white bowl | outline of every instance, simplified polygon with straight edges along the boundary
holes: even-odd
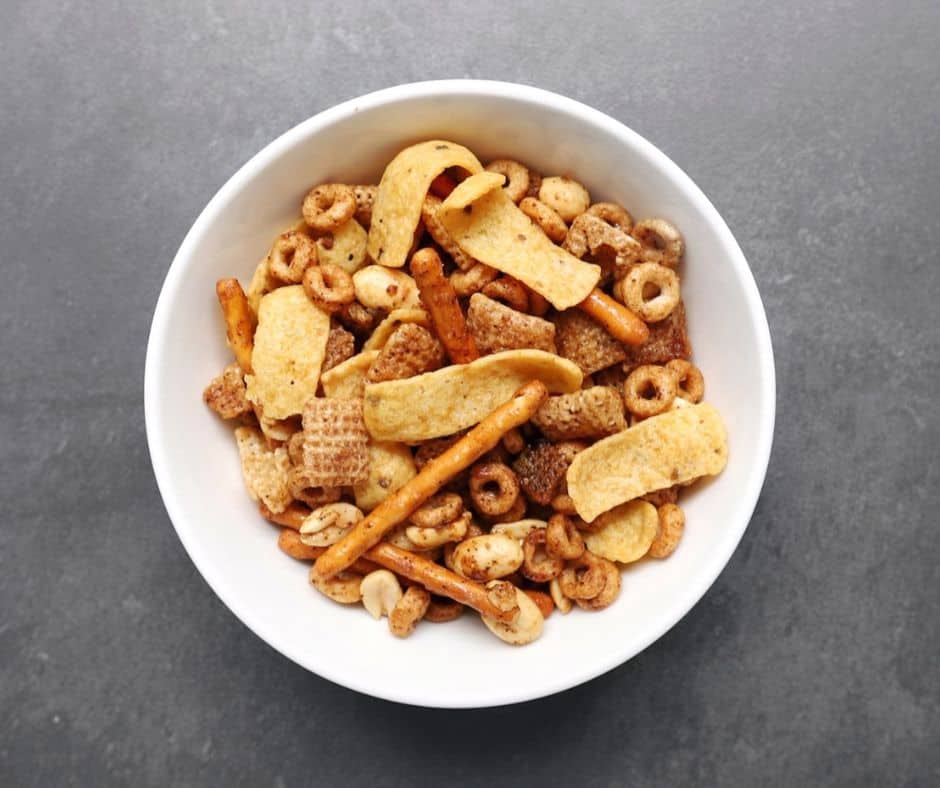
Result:
[[[775,379],[769,330],[756,285],[741,250],[720,215],[693,182],[657,148],[612,118],[568,98],[516,84],[461,80],[411,84],[373,93],[326,110],[282,135],[245,164],[214,196],[188,233],[169,270],[154,315],[146,359],[145,400],[147,433],[153,467],[168,513],[188,553],[212,589],[249,628],[282,654],[329,680],[381,698],[433,707],[484,707],[530,700],[572,687],[620,665],[659,638],[699,600],[725,566],[748,524],[762,485],[770,453],[775,411]],[[538,642],[513,649],[492,636],[474,614],[445,625],[421,625],[409,639],[399,641],[360,607],[339,606],[314,592],[307,583],[307,566],[285,556],[276,547],[277,529],[263,521],[245,492],[231,428],[213,415],[200,400],[203,387],[231,358],[213,291],[216,279],[237,274],[245,283],[275,235],[295,220],[305,191],[320,181],[376,182],[386,164],[404,145],[428,138],[448,138],[468,146],[481,158],[514,157],[547,174],[570,173],[588,186],[594,198],[621,201],[636,217],[663,216],[679,227],[688,242],[682,280],[696,362],[705,372],[707,397],[723,414],[730,436],[730,462],[722,475],[683,498],[688,526],[678,551],[666,561],[644,561],[625,570],[621,598],[604,612],[551,616]]]

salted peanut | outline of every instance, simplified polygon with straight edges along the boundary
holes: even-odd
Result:
[[[582,184],[566,176],[550,176],[542,179],[538,195],[539,199],[558,213],[565,222],[570,222],[588,209],[591,203],[588,191]]]
[[[583,539],[587,547],[593,554],[609,560],[628,563],[638,560],[647,554],[657,534],[658,522],[656,509],[646,501],[634,500],[613,509],[598,517],[591,532],[586,533]]]
[[[366,374],[367,384],[408,378],[438,369],[445,363],[444,348],[440,341],[426,329],[416,324],[407,323],[399,326],[379,352]]]
[[[468,363],[479,357],[479,352],[469,331],[455,290],[450,282],[444,275],[443,266],[439,256],[432,248],[419,249],[412,257],[410,269],[418,286],[420,299],[427,309],[436,334],[440,340],[448,357],[456,364]]]
[[[398,580],[394,574],[386,569],[378,569],[363,577],[360,584],[360,594],[363,605],[367,611],[374,619],[378,620],[384,615],[389,615],[393,609],[402,597],[402,590]]]
[[[352,187],[348,185],[331,183],[314,187],[305,197],[302,206],[303,217],[308,226],[320,233],[333,232],[352,218],[357,208],[356,196]]]
[[[247,374],[252,372],[252,364],[254,349],[254,336],[256,329],[255,315],[241,286],[237,279],[219,279],[216,284],[217,297],[225,320],[227,340],[242,371]]]
[[[546,552],[551,556],[567,560],[577,559],[582,555],[585,549],[585,543],[573,519],[562,514],[555,514],[549,519],[546,530]]]
[[[684,251],[684,241],[678,230],[670,223],[662,219],[648,219],[637,223],[632,230],[632,235],[643,247],[641,255],[643,260],[660,264],[670,268],[675,268],[682,258]]]
[[[618,203],[612,202],[602,202],[593,204],[589,207],[586,213],[597,217],[613,227],[625,233],[630,233],[634,225],[634,221],[632,216],[623,206]]]
[[[361,589],[362,575],[353,572],[343,571],[327,579],[318,578],[311,567],[309,578],[310,583],[320,592],[332,600],[342,604],[356,604],[362,600]]]
[[[617,282],[614,288],[614,295],[646,322],[655,322],[666,319],[679,303],[680,295],[679,278],[673,270],[657,263],[642,263],[629,268],[625,276]]]
[[[306,269],[318,263],[317,249],[313,240],[307,234],[297,231],[289,231],[280,235],[275,241],[269,253],[269,267],[270,275],[282,282],[288,284],[300,284]]]
[[[454,520],[439,527],[422,527],[415,525],[410,525],[405,528],[405,534],[417,549],[425,551],[440,547],[446,544],[460,541],[466,536],[468,526],[472,516],[469,512],[464,512]]]
[[[667,411],[671,406],[678,393],[678,376],[671,368],[655,365],[644,365],[632,370],[624,384],[624,400],[628,409],[633,415],[643,418],[654,416]]]
[[[414,279],[403,271],[391,269],[381,265],[368,265],[358,270],[352,276],[356,300],[364,306],[389,312],[401,308],[419,308],[418,288]]]
[[[321,265],[326,264],[333,265],[351,274],[363,266],[366,261],[366,254],[367,232],[355,218],[350,220],[332,232],[321,236],[316,241],[317,257]]]
[[[660,559],[665,558],[672,554],[676,549],[684,531],[685,517],[683,510],[674,503],[665,503],[657,509],[658,521],[658,529],[656,535],[651,544],[648,553],[651,557]]]
[[[514,591],[519,611],[517,618],[510,623],[505,622],[483,615],[482,620],[489,630],[503,641],[515,645],[524,645],[534,641],[541,635],[544,623],[544,617],[535,602],[522,591],[510,585]]]
[[[315,396],[330,327],[329,315],[310,302],[301,285],[288,285],[263,296],[260,304],[251,360],[252,374],[246,376],[247,398],[260,407],[266,417],[274,419],[283,419],[302,413],[305,402]]]
[[[666,364],[667,368],[674,372],[677,378],[677,396],[693,404],[700,402],[704,395],[704,377],[700,369],[686,360],[674,359]]]
[[[579,310],[568,310],[555,316],[557,349],[561,356],[574,362],[587,375],[612,366],[627,358],[628,352],[624,345],[612,337],[605,328]]]
[[[323,373],[337,366],[352,357],[355,352],[355,338],[351,333],[340,327],[330,329],[327,340],[321,372],[321,381]]]
[[[516,161],[509,159],[500,159],[491,162],[484,168],[488,171],[500,174],[505,176],[506,181],[503,187],[504,192],[513,202],[518,204],[528,192],[530,181],[528,168]]]
[[[305,466],[301,465],[292,467],[288,474],[288,488],[293,499],[303,502],[314,509],[327,503],[337,502],[341,498],[342,491],[340,487],[323,486],[314,482],[318,474]]]
[[[576,306],[602,326],[614,338],[630,346],[639,346],[648,339],[650,333],[648,327],[638,315],[596,287],[584,300]]]
[[[307,545],[325,547],[335,543],[351,528],[363,518],[363,513],[356,507],[351,504],[343,502],[337,502],[324,505],[312,511],[305,519],[299,530],[302,542]]]
[[[313,484],[329,487],[339,487],[352,485],[365,481],[369,473],[368,433],[362,418],[362,400],[314,398],[307,402],[303,415],[304,441],[304,464],[310,473],[309,477]]]
[[[537,605],[544,619],[549,617],[555,606],[553,601],[550,595],[541,591],[530,589],[524,589],[524,593]]]
[[[226,366],[221,374],[212,380],[203,393],[203,399],[207,406],[225,420],[240,418],[252,412],[252,408],[247,399],[243,373],[238,363],[234,362]]]
[[[604,580],[604,585],[600,592],[592,597],[575,599],[575,603],[584,610],[599,610],[607,607],[615,601],[620,593],[622,580],[620,570],[613,562],[600,558],[600,564]]]
[[[352,187],[356,203],[356,209],[354,215],[354,219],[365,228],[368,229],[371,223],[373,207],[378,187],[374,185],[356,185]]]
[[[465,512],[462,497],[455,493],[442,493],[432,497],[412,513],[410,520],[412,524],[422,528],[439,528],[458,519]]]
[[[364,350],[364,351],[339,364],[335,367],[324,372],[321,379],[324,392],[327,398],[340,399],[357,399],[363,396],[366,380],[367,371],[380,352],[377,350]]]
[[[401,638],[408,637],[415,629],[419,621],[424,618],[430,606],[431,596],[427,590],[419,586],[410,586],[398,601],[388,616],[389,631],[395,636]]]
[[[592,213],[585,213],[578,216],[572,223],[565,236],[563,247],[577,257],[582,258],[589,253],[594,257],[603,261],[602,265],[608,270],[612,269],[615,276],[623,276],[631,266],[637,262],[641,251],[641,245],[626,232],[608,223]]]
[[[417,473],[411,451],[405,444],[395,442],[377,441],[370,441],[368,448],[369,462],[369,471],[366,480],[353,486],[354,495],[357,506],[364,511],[370,511],[412,479]]]
[[[431,596],[431,600],[423,619],[432,623],[444,623],[455,620],[461,616],[466,609],[465,606],[451,600],[444,598]]]
[[[556,608],[560,613],[565,614],[569,613],[573,606],[572,602],[561,590],[559,578],[553,578],[549,584],[549,594]]]
[[[482,294],[478,293],[471,296],[467,316],[467,324],[469,331],[481,353],[487,354],[516,349],[533,348],[555,354],[555,326],[549,321],[517,311]]]
[[[443,140],[431,140],[407,147],[398,153],[385,169],[375,197],[367,249],[370,257],[377,263],[396,268],[403,266],[407,260],[431,182],[442,172],[452,167],[459,167],[471,174],[480,172],[483,166],[468,149],[455,143]]]
[[[261,432],[256,428],[244,426],[235,429],[235,436],[241,461],[242,473],[249,496],[254,501],[261,501],[273,512],[283,512],[293,499],[289,487],[290,462],[287,450],[283,448],[269,449]]]
[[[500,523],[493,526],[490,533],[504,535],[514,539],[521,543],[533,530],[547,527],[546,521],[532,518],[515,521]]]
[[[626,429],[623,406],[623,401],[618,392],[608,387],[597,386],[550,398],[533,417],[532,422],[550,440],[557,441],[581,438],[594,438],[609,435]]]
[[[517,475],[521,487],[530,500],[537,504],[546,505],[550,503],[563,485],[565,474],[570,463],[554,443],[541,442],[524,450],[512,466]]]
[[[451,257],[458,268],[462,271],[467,271],[476,265],[477,261],[461,249],[457,243],[449,233],[441,220],[440,215],[441,198],[430,193],[425,199],[422,209],[422,220],[428,233],[434,241],[439,246]]]
[[[417,545],[407,536],[406,531],[408,526],[407,522],[397,526],[388,532],[384,538],[387,543],[406,551],[415,552],[422,552],[421,548]]]
[[[552,208],[534,197],[527,196],[519,204],[520,209],[547,235],[550,240],[556,243],[560,243],[564,241],[568,232],[568,227],[560,215]]]
[[[457,271],[452,274],[449,280],[458,296],[463,297],[470,296],[480,291],[499,276],[498,270],[483,263],[477,262],[471,267],[462,271]]]
[[[476,510],[482,515],[491,517],[505,514],[513,509],[519,497],[520,491],[519,483],[511,468],[501,462],[482,462],[472,467],[469,484],[470,497]]]
[[[477,581],[486,581],[504,577],[516,571],[521,567],[524,557],[522,547],[517,540],[507,535],[490,533],[467,539],[458,544],[452,553],[452,562],[459,574]]]
[[[535,529],[526,536],[523,545],[524,561],[521,568],[522,574],[528,579],[538,583],[548,582],[559,575],[565,567],[564,559],[549,555],[546,550],[547,538],[547,529]]]

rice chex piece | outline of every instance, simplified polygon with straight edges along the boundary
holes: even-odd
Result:
[[[654,364],[663,365],[674,359],[688,360],[691,356],[692,350],[688,334],[684,304],[681,300],[669,316],[664,320],[648,324],[650,331],[650,337],[645,343],[636,348],[628,349],[623,365],[624,371],[629,374],[635,368],[643,365]]]
[[[623,361],[627,356],[627,350],[625,346],[609,334],[604,327],[578,309],[570,309],[556,316],[555,320],[558,354],[578,365],[586,376]]]
[[[324,359],[321,369],[321,374],[326,371],[351,358],[355,352],[355,339],[353,334],[341,327],[335,327],[330,330],[327,338]]]
[[[306,471],[305,478],[308,486],[332,487],[348,486],[364,481],[369,473],[368,433],[362,415],[362,399],[312,398],[305,404],[303,415],[303,460]]]

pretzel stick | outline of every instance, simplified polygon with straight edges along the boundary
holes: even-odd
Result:
[[[243,289],[236,278],[218,279],[216,286],[217,297],[224,316],[228,342],[243,373],[250,374],[252,370],[251,365],[255,324],[255,318]]]
[[[639,317],[626,307],[613,299],[596,287],[583,302],[578,304],[579,308],[599,323],[615,338],[629,345],[638,346],[645,342],[649,337],[649,328]]]
[[[533,380],[519,388],[510,400],[499,406],[475,427],[442,454],[427,464],[418,474],[384,501],[317,559],[312,572],[321,579],[327,579],[345,568],[379,542],[385,534],[400,523],[451,479],[497,445],[506,432],[528,421],[548,396],[547,388],[541,381]]]
[[[456,364],[468,363],[478,358],[480,354],[473,338],[469,331],[454,288],[450,282],[444,275],[442,263],[436,251],[430,248],[425,248],[417,251],[411,259],[410,270],[417,283],[421,299],[429,314],[435,331],[451,361]]]
[[[302,542],[298,533],[290,528],[283,528],[278,539],[278,547],[285,553],[294,559],[307,561],[316,559],[325,551],[325,547],[307,545]],[[376,563],[363,559],[359,559],[349,567],[353,571],[365,575],[379,568]]]
[[[267,520],[271,522],[293,530],[298,532],[304,520],[311,512],[310,508],[301,503],[294,501],[283,512],[277,513],[273,512],[262,502],[259,507],[262,516]]]

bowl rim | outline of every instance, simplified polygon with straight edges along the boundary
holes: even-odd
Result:
[[[770,330],[754,277],[743,253],[727,225],[705,194],[677,164],[650,142],[619,121],[583,103],[540,88],[510,82],[464,79],[452,79],[408,83],[376,91],[339,103],[308,118],[277,137],[242,165],[220,188],[203,209],[184,238],[166,274],[153,315],[146,351],[144,382],[145,427],[152,467],[166,511],[186,552],[211,589],[240,621],[272,648],[304,668],[336,684],[376,697],[411,705],[441,708],[477,708],[507,705],[549,696],[589,681],[632,659],[674,627],[701,599],[727,565],[750,522],[766,477],[772,445],[776,411],[776,378]],[[398,102],[445,96],[480,96],[510,99],[540,105],[578,117],[604,130],[651,161],[692,201],[731,252],[729,261],[741,283],[757,342],[762,397],[760,427],[746,488],[740,491],[739,518],[723,541],[723,549],[700,575],[698,581],[685,588],[638,646],[633,642],[621,649],[612,648],[605,658],[571,670],[552,683],[533,690],[496,689],[491,696],[471,703],[451,702],[446,698],[427,697],[401,688],[370,683],[370,676],[350,676],[314,653],[302,653],[280,642],[278,631],[269,628],[264,617],[242,608],[226,592],[219,568],[188,538],[189,524],[172,480],[164,437],[156,425],[163,423],[158,372],[163,366],[166,334],[175,294],[181,285],[191,253],[201,236],[242,187],[278,157],[282,152],[328,126],[358,112]]]

